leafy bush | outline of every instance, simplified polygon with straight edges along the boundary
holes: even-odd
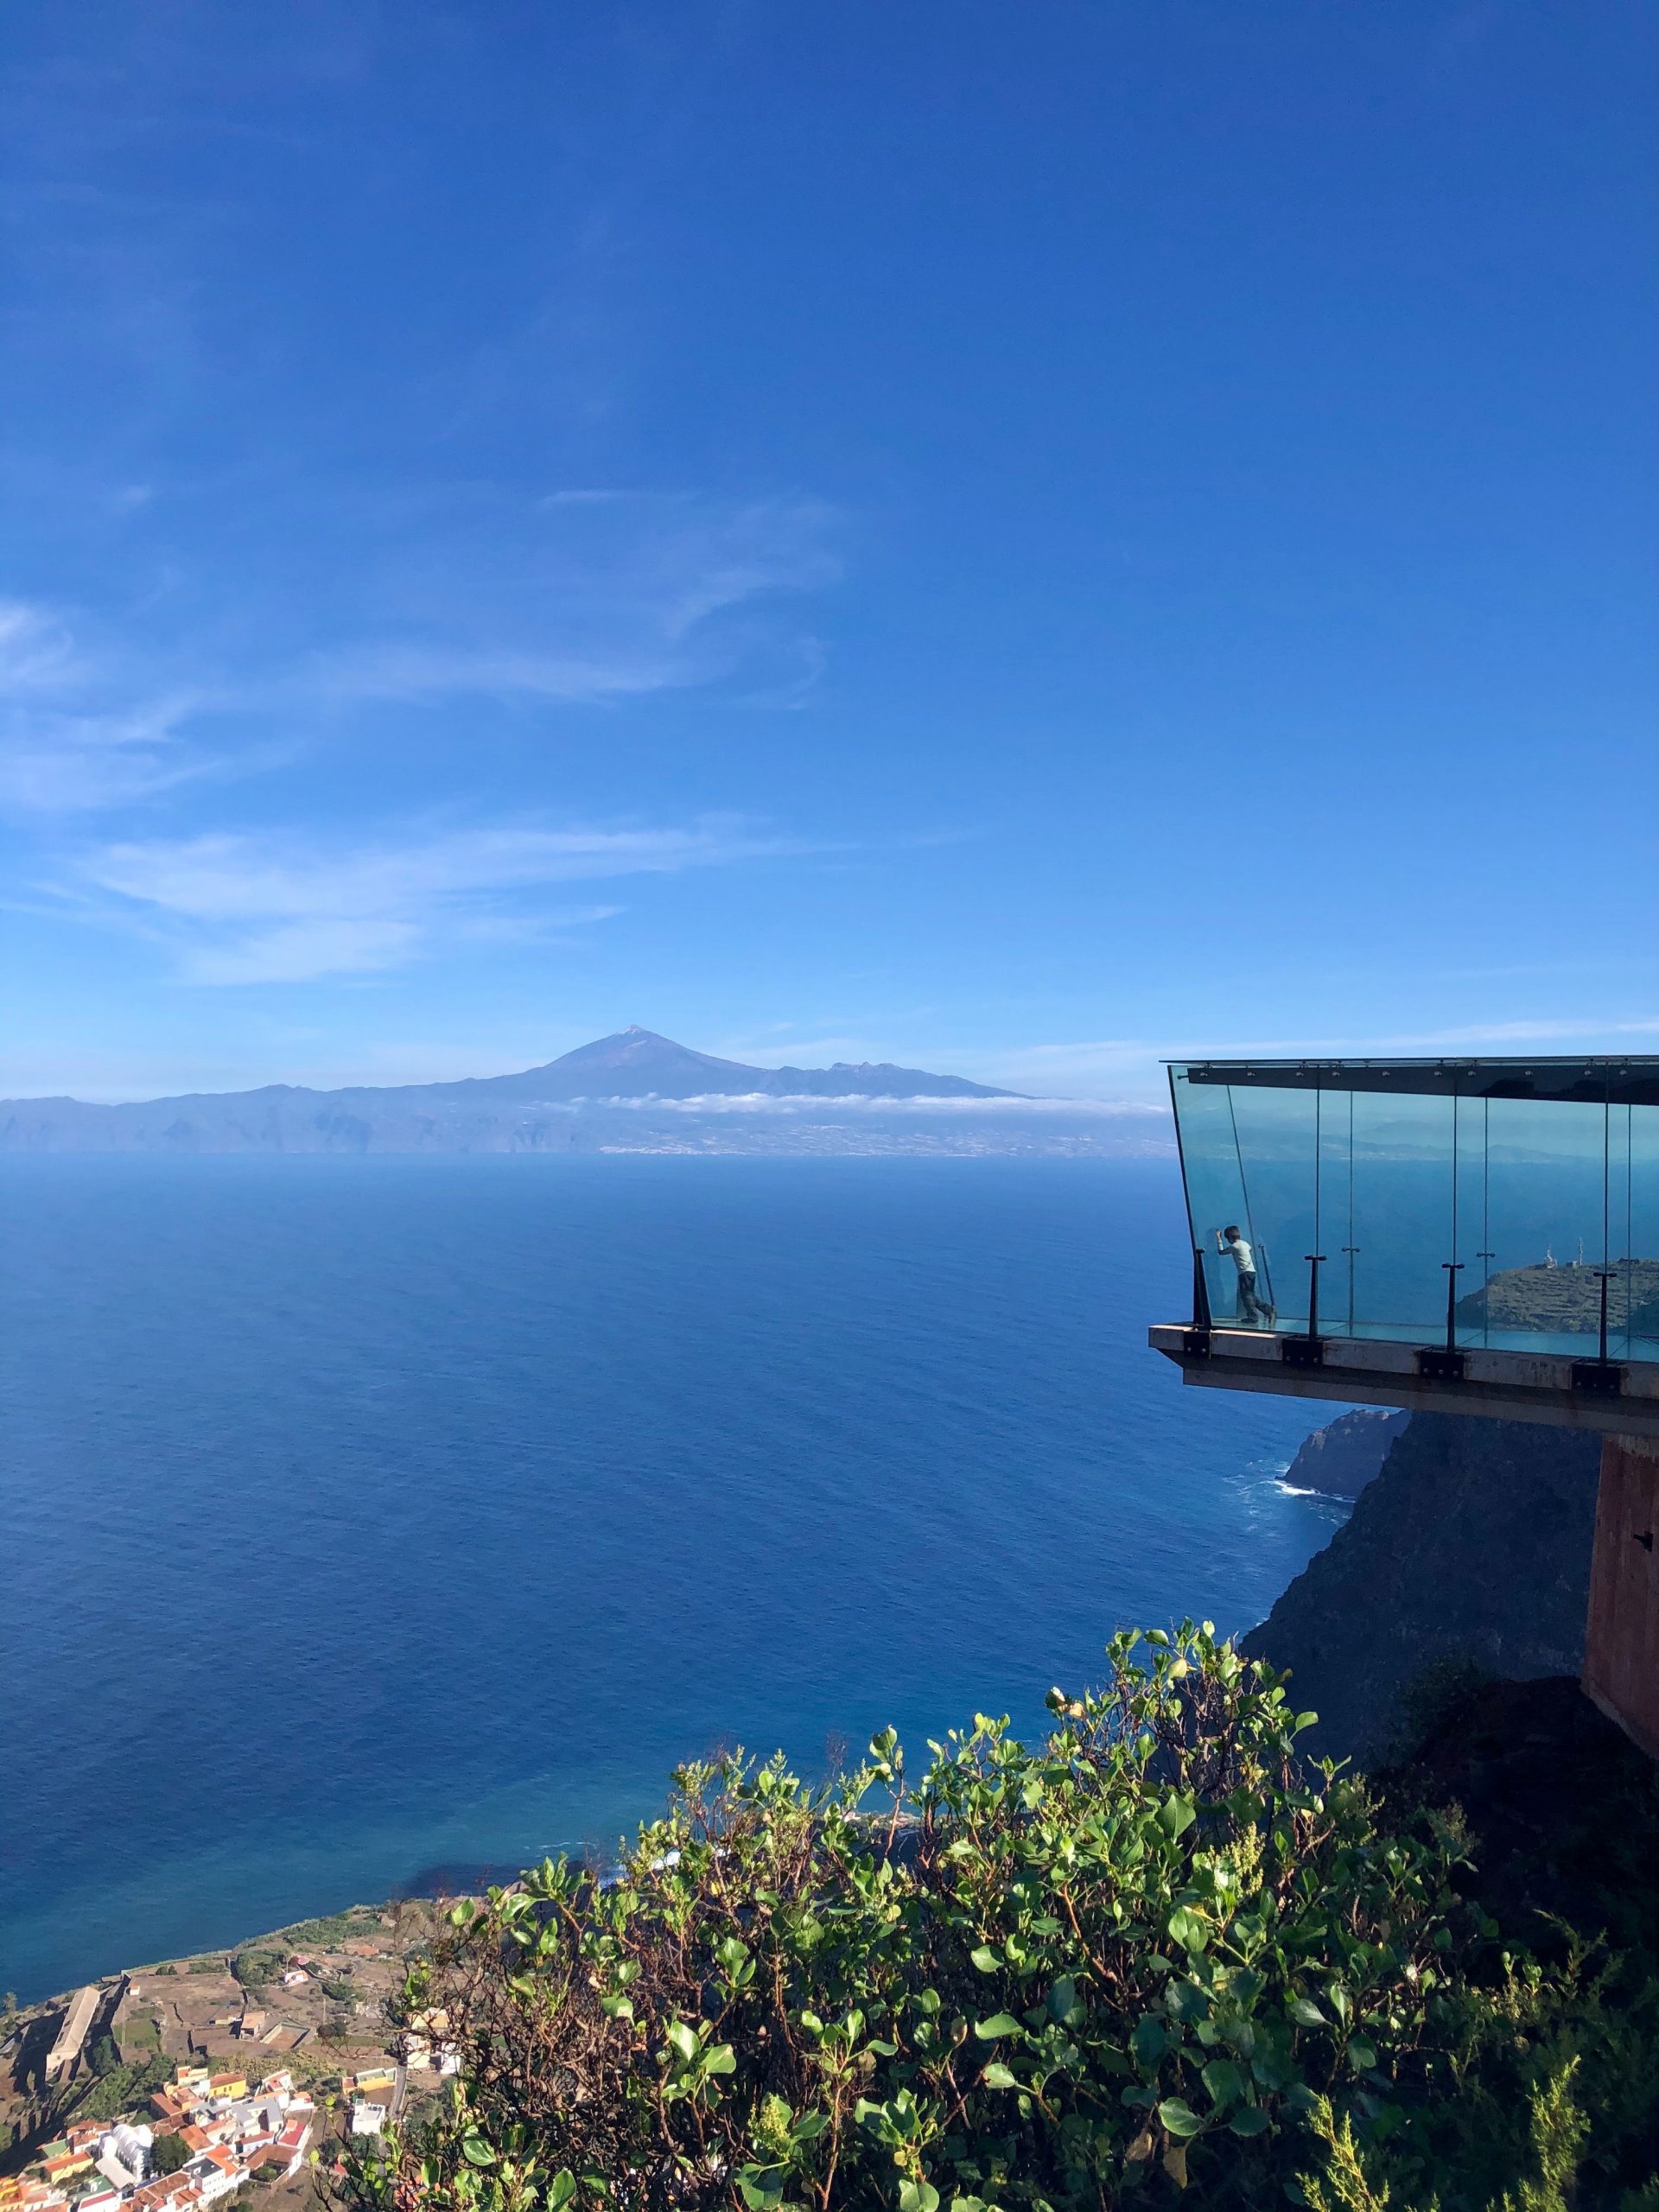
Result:
[[[231,1961],[232,1971],[237,1980],[245,1988],[264,1987],[279,1977],[283,1968],[284,1960],[281,1955],[250,1949],[236,1955]]]
[[[1053,1692],[1054,1733],[1029,1751],[987,1717],[940,1746],[913,1783],[890,1731],[856,1773],[815,1792],[774,1761],[729,1758],[681,1770],[667,1817],[645,1828],[614,1878],[549,1861],[513,1888],[454,1909],[448,1938],[408,1976],[400,2020],[442,2007],[464,2060],[458,2096],[349,2167],[344,2188],[360,2212],[562,2212],[562,2207],[733,2208],[733,2212],[1066,2212],[1172,2199],[1232,2212],[1299,2203],[1333,2212],[1659,2212],[1651,2157],[1659,2106],[1659,1986],[1576,1938],[1547,1967],[1508,1948],[1478,1902],[1456,1814],[1398,1800],[1385,1815],[1363,1782],[1297,1758],[1298,1716],[1273,1671],[1187,1623],[1174,1636],[1116,1638],[1104,1691],[1073,1700]]]
[[[339,1978],[323,1978],[320,1983],[322,1993],[328,1999],[339,2003],[354,2003],[358,1994],[355,1984],[349,1980]]]
[[[179,2133],[156,2134],[151,2149],[151,2161],[156,2176],[168,2176],[179,2171],[188,2162],[192,2153]]]
[[[328,1948],[352,1936],[363,1935],[367,1929],[378,1924],[380,1916],[368,1908],[356,1908],[346,1912],[311,1919],[295,1924],[282,1932],[289,1949]]]
[[[615,1883],[549,1861],[513,1890],[454,1908],[450,1943],[409,1979],[408,2013],[442,2004],[462,2044],[467,2093],[451,2117],[401,2146],[404,2173],[443,2203],[545,2193],[545,2202],[899,2208],[1101,2205],[1154,2177],[1204,2182],[1213,2202],[1275,2202],[1310,2152],[1304,2123],[1323,2096],[1371,2129],[1400,2094],[1424,2095],[1446,2040],[1446,1952],[1470,1934],[1447,1881],[1461,1845],[1445,1820],[1381,1839],[1363,1786],[1298,1762],[1296,1716],[1273,1672],[1188,1623],[1173,1637],[1116,1638],[1104,1692],[1071,1700],[1054,1692],[1055,1734],[1029,1752],[986,1716],[943,1745],[913,1788],[890,1731],[856,1773],[815,1793],[774,1760],[756,1767],[737,1757],[680,1770],[669,1816],[645,1830]],[[365,2172],[357,2185],[384,2202],[388,2183]]]
[[[111,2120],[144,2104],[145,2101],[172,2077],[173,2062],[162,2054],[143,2063],[116,2066],[99,2074],[87,2089],[59,2114],[60,2120]]]

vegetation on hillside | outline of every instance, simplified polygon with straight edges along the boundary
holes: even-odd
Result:
[[[1659,2212],[1659,1985],[1653,1967],[1557,1928],[1545,1955],[1530,1955],[1484,1910],[1458,1811],[1396,1779],[1389,1795],[1298,1756],[1299,1716],[1274,1671],[1189,1623],[1174,1634],[1115,1639],[1103,1690],[1076,1698],[1052,1692],[1053,1733],[1033,1751],[982,1715],[911,1776],[890,1732],[855,1773],[809,1789],[782,1764],[734,1757],[682,1770],[666,1818],[646,1827],[613,1878],[555,1861],[453,1913],[449,1936],[410,1972],[402,2018],[454,2037],[464,2068],[453,2100],[356,2159],[344,2185],[360,2212],[562,2212],[566,2206],[1039,2212],[1187,2200],[1223,2212],[1300,2203],[1319,2212]]]

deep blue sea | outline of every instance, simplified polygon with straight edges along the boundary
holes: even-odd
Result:
[[[1115,1624],[1206,1614],[1230,1629],[1255,1622],[1342,1513],[1274,1480],[1302,1435],[1336,1409],[1189,1390],[1145,1343],[1146,1323],[1182,1313],[1189,1289],[1175,1169],[1144,1162],[659,1158],[10,1158],[0,1161],[0,1985],[27,1999],[118,1966],[209,1946],[464,1868],[613,1838],[658,1807],[671,1765],[723,1741],[787,1751],[806,1770],[892,1720],[914,1745],[985,1708],[1039,1727],[1044,1689],[1090,1678]]]

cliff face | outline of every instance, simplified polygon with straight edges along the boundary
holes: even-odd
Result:
[[[1394,1441],[1403,1433],[1410,1416],[1404,1413],[1363,1408],[1343,1415],[1311,1435],[1300,1447],[1283,1478],[1289,1487],[1314,1491],[1330,1496],[1353,1498],[1379,1473]]]
[[[1599,1438],[1534,1425],[1418,1414],[1394,1443],[1380,1472],[1359,1495],[1351,1516],[1243,1642],[1246,1652],[1294,1671],[1294,1701],[1319,1711],[1321,1723],[1306,1739],[1317,1753],[1371,1759],[1387,1751],[1398,1723],[1400,1691],[1438,1660],[1467,1656],[1492,1675],[1514,1679],[1578,1674],[1581,1658],[1599,1461]]]

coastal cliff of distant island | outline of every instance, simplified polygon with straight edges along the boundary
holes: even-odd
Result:
[[[1395,1440],[1403,1433],[1410,1418],[1406,1413],[1361,1408],[1342,1415],[1310,1435],[1300,1448],[1283,1477],[1287,1487],[1352,1500],[1380,1472]]]
[[[61,1096],[0,1102],[0,1151],[180,1155],[244,1153],[537,1153],[986,1154],[1166,1154],[1170,1148],[1156,1115],[1058,1100],[1034,1099],[963,1078],[883,1063],[835,1064],[827,1068],[760,1068],[704,1054],[635,1026],[521,1073],[440,1083],[319,1090],[281,1084],[230,1094],[194,1094],[142,1102],[99,1104]]]

